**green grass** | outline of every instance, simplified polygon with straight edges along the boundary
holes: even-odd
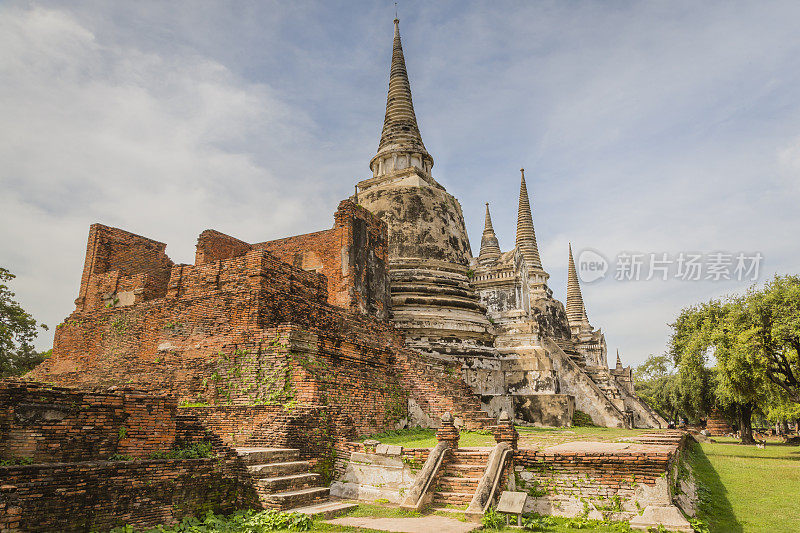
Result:
[[[517,426],[520,437],[519,446],[536,448],[550,446],[572,441],[597,441],[606,442],[639,435],[654,430],[633,430],[616,428],[592,427],[548,428],[524,427]],[[436,430],[415,428],[414,429],[394,430],[366,437],[362,440],[375,439],[385,444],[400,445],[406,448],[433,448],[436,444]],[[460,431],[459,447],[492,447],[497,443],[488,431]]]
[[[603,533],[625,533],[632,532],[627,522],[607,522],[595,520],[581,519],[574,519],[558,517],[550,517],[551,525],[546,526],[539,529],[542,533],[581,533],[589,531]],[[498,530],[488,529],[484,529],[481,531],[507,533],[521,533],[520,528],[508,527],[504,527]],[[512,519],[512,524],[517,523]]]
[[[436,430],[432,429],[417,429],[412,429],[391,431],[366,437],[361,440],[375,439],[385,444],[400,445],[406,448],[431,448],[435,447],[437,443],[436,436]],[[492,435],[487,432],[467,431],[460,431],[459,447],[490,447],[495,445],[496,443]]]
[[[698,516],[710,525],[711,532],[728,533],[771,532],[800,532],[800,447],[768,443],[765,449],[747,446],[720,442],[693,445],[691,458],[697,482],[700,502]]]

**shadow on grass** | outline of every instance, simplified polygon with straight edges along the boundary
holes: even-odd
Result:
[[[732,506],[727,496],[727,491],[715,469],[699,444],[693,443],[691,450],[691,460],[696,484],[698,500],[698,516],[708,524],[712,532],[727,533],[743,533],[743,527],[737,520],[734,514]]]
[[[795,461],[800,461],[800,456],[796,457],[784,456],[753,455],[725,454],[722,456],[726,457],[744,459],[767,460]],[[788,452],[794,454],[800,453],[800,452]]]

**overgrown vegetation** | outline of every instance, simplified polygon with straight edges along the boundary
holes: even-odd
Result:
[[[292,512],[282,512],[274,510],[267,510],[258,512],[248,510],[239,512],[226,516],[215,514],[209,510],[203,518],[187,517],[175,526],[169,527],[160,526],[154,529],[146,530],[138,530],[130,526],[124,526],[113,529],[111,533],[135,533],[147,531],[151,533],[256,533],[275,531],[310,531],[313,525],[313,521],[308,515]]]
[[[437,443],[436,436],[436,430],[431,429],[411,428],[413,429],[392,430],[365,437],[361,440],[375,439],[385,444],[401,445],[407,448],[431,448],[435,447]],[[490,432],[486,431],[461,431],[459,445],[462,447],[470,447],[493,446],[495,443],[494,439]]]
[[[592,420],[590,416],[586,413],[579,410],[575,410],[573,416],[572,421],[572,425],[576,427],[598,427]]]
[[[196,442],[180,448],[176,448],[168,451],[158,451],[149,453],[146,459],[156,459],[160,460],[169,459],[192,459],[209,458],[213,456],[213,451],[212,444],[207,442]],[[136,459],[128,454],[115,453],[109,457],[109,461],[132,461]]]
[[[522,530],[529,531],[555,533],[572,533],[576,531],[589,531],[607,533],[628,533],[632,531],[627,521],[600,520],[588,519],[584,517],[570,518],[547,516],[532,513],[523,515],[522,524]],[[498,531],[505,533],[519,531],[519,528],[514,527],[516,520],[515,516],[510,519],[511,526],[506,526],[506,516],[498,512],[491,507],[483,517],[482,523],[485,530]]]
[[[192,459],[209,458],[213,456],[212,444],[207,442],[196,442],[183,447],[164,452],[153,452],[147,456],[152,459]]]
[[[28,457],[21,457],[23,458],[5,459],[0,461],[0,466],[19,466],[33,464],[34,462],[32,458]]]

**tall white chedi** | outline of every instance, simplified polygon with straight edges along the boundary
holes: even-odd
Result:
[[[399,31],[399,20],[395,18],[393,49],[385,117],[378,150],[370,162],[372,177],[358,183],[356,201],[387,222],[389,234],[389,259],[392,317],[396,326],[404,331],[408,345],[423,351],[463,355],[492,346],[492,327],[485,315],[485,308],[476,296],[468,277],[471,251],[460,203],[431,176],[433,159],[424,146],[416,119]]]

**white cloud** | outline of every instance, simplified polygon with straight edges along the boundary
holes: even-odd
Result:
[[[208,226],[254,241],[294,233],[308,223],[311,229],[330,226],[330,207],[321,198],[302,190],[303,182],[279,179],[261,161],[290,151],[294,145],[312,146],[309,117],[278,99],[267,85],[239,80],[226,66],[193,54],[163,55],[99,40],[73,16],[62,10],[5,8],[0,15],[0,114],[4,127],[0,132],[0,180],[4,192],[0,200],[0,247],[5,264],[19,275],[14,286],[23,303],[37,318],[55,325],[70,311],[77,287],[89,224],[96,221],[134,231],[168,243],[168,252],[175,261],[192,262],[195,237]],[[312,210],[305,221],[296,215],[308,208]],[[295,158],[306,150],[294,150]]]
[[[211,1],[198,4],[118,3],[52,4],[53,8],[0,6],[0,161],[0,261],[20,275],[16,288],[24,304],[43,320],[56,323],[71,310],[78,283],[88,225],[97,220],[165,241],[173,259],[190,262],[197,233],[210,226],[252,242],[329,227],[336,204],[364,176],[379,139],[391,47],[393,6],[245,2],[235,5]],[[434,175],[461,201],[471,236],[480,239],[484,201],[489,201],[502,248],[508,249],[514,241],[519,168],[525,165],[542,258],[556,296],[564,298],[568,240],[577,249],[591,247],[612,256],[622,250],[661,252],[732,250],[764,252],[764,276],[797,270],[800,186],[800,34],[796,30],[800,7],[796,2],[688,2],[613,4],[605,2],[470,3],[412,2],[401,7],[401,28],[418,118],[425,143],[435,160]],[[604,329],[612,349],[619,346],[628,364],[664,350],[670,322],[681,307],[742,288],[747,284],[601,282],[584,288],[591,322]]]

